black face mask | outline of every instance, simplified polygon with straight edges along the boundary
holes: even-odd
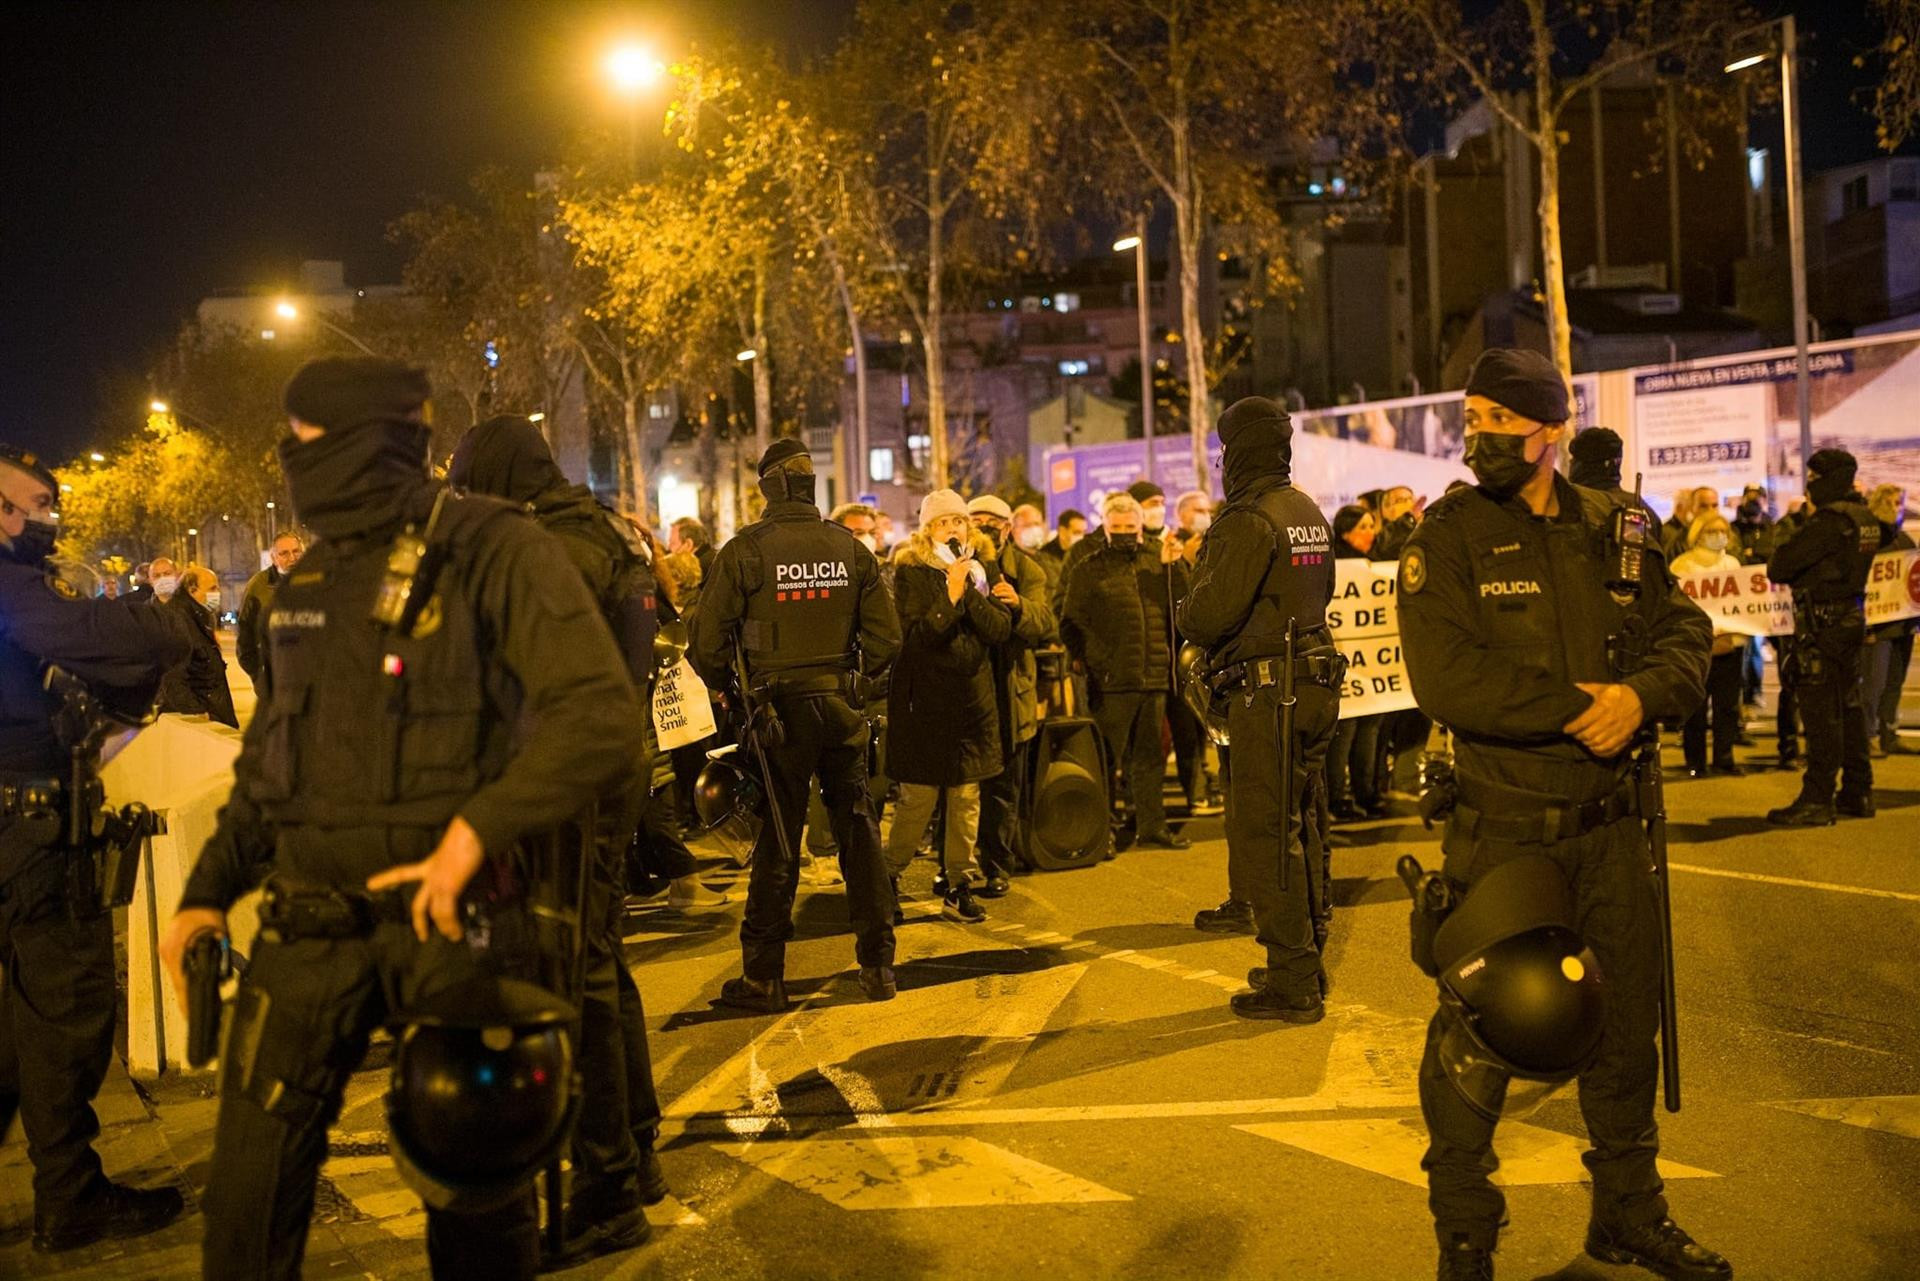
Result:
[[[769,502],[793,501],[815,503],[816,476],[778,468],[767,475],[760,477],[758,484],[763,497]]]
[[[1484,492],[1499,501],[1506,501],[1519,493],[1537,470],[1537,461],[1528,461],[1525,455],[1527,441],[1542,428],[1526,435],[1508,435],[1478,431],[1467,438],[1465,460]]]
[[[1853,490],[1853,474],[1843,472],[1824,476],[1811,474],[1807,487],[1807,494],[1816,507],[1824,507],[1844,500],[1850,496]]]
[[[13,555],[19,563],[34,566],[41,564],[53,555],[57,529],[51,522],[27,520],[21,534],[12,539]]]
[[[1748,500],[1740,505],[1738,512],[1739,519],[1744,523],[1756,523],[1760,520],[1762,512],[1761,504],[1756,500]]]
[[[1116,551],[1130,553],[1136,551],[1141,545],[1140,536],[1133,534],[1112,534],[1107,537],[1111,548]]]
[[[324,537],[337,539],[359,534],[402,519],[405,496],[426,483],[430,429],[422,423],[391,419],[330,432],[306,444],[291,436],[282,441],[279,452],[298,518]]]

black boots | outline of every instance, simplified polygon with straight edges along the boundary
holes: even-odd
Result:
[[[1836,796],[1834,806],[1837,813],[1842,816],[1864,818],[1873,818],[1877,812],[1872,794],[1849,794],[1842,792]]]
[[[1733,1276],[1733,1270],[1726,1259],[1696,1242],[1670,1218],[1636,1228],[1604,1228],[1596,1223],[1590,1226],[1585,1248],[1589,1255],[1606,1263],[1637,1265],[1669,1281],[1725,1281]]]
[[[1436,1281],[1494,1281],[1492,1250],[1473,1244],[1464,1236],[1456,1234],[1449,1242],[1440,1248]]]
[[[1822,802],[1806,797],[1801,797],[1789,805],[1769,811],[1767,815],[1768,822],[1779,826],[1798,827],[1832,826],[1836,823],[1835,808],[1832,802]]]
[[[863,993],[869,1001],[885,1001],[893,999],[897,992],[894,970],[891,966],[862,966],[858,976]]]
[[[1250,904],[1237,901],[1230,897],[1216,908],[1203,910],[1195,914],[1194,927],[1201,931],[1224,934],[1253,934],[1255,930]]]
[[[185,1205],[181,1193],[175,1188],[137,1189],[100,1178],[69,1207],[45,1213],[36,1211],[32,1237],[32,1249],[41,1253],[59,1253],[104,1240],[137,1237],[163,1228],[180,1215]]]
[[[783,979],[778,978],[762,981],[744,977],[728,979],[723,985],[718,1000],[720,1004],[764,1014],[779,1014],[787,1011],[789,1003]]]

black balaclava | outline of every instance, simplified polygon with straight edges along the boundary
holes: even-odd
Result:
[[[549,445],[537,427],[523,416],[508,415],[491,418],[470,429],[455,448],[447,473],[448,482],[457,487],[526,504],[549,491],[569,484],[553,459]]]
[[[422,419],[431,388],[423,371],[378,357],[332,357],[308,362],[290,379],[283,397],[288,416],[325,429],[325,434],[305,444],[291,434],[280,443],[279,455],[299,519],[323,537],[337,539],[364,533],[405,518],[404,498],[426,482],[430,429]]]
[[[787,501],[816,504],[816,476],[810,472],[801,472],[781,465],[792,459],[808,457],[808,449],[799,439],[787,437],[775,441],[758,462],[759,489],[769,503]]]
[[[1229,502],[1251,496],[1258,488],[1290,481],[1292,427],[1286,410],[1275,401],[1262,397],[1248,397],[1235,402],[1220,417],[1217,430],[1223,446],[1223,488]]]
[[[1575,484],[1593,488],[1608,489],[1620,487],[1623,444],[1617,433],[1606,427],[1594,427],[1577,433],[1569,446],[1569,479]]]
[[[1857,473],[1857,461],[1848,451],[1830,448],[1817,451],[1808,460],[1807,494],[1816,507],[1824,507],[1844,500],[1852,494]]]

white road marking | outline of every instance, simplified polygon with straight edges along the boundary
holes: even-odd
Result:
[[[1920,1139],[1920,1095],[1897,1095],[1806,1099],[1771,1102],[1767,1106],[1825,1120],[1835,1121],[1865,1129],[1881,1131],[1912,1139]]]
[[[820,1138],[722,1149],[757,1169],[849,1211],[925,1209],[991,1205],[1126,1202],[1130,1197],[977,1139],[948,1136],[871,1136],[852,1140]]]
[[[1423,1122],[1417,1118],[1360,1118],[1339,1120],[1282,1122],[1242,1125],[1234,1128],[1419,1187],[1428,1185],[1419,1164],[1429,1141]],[[1496,1185],[1510,1186],[1581,1183],[1589,1179],[1580,1155],[1586,1143],[1572,1136],[1509,1120],[1495,1131],[1495,1150],[1502,1166],[1491,1178]],[[1661,1159],[1657,1165],[1663,1178],[1716,1178],[1717,1173]]]
[[[1817,890],[1920,903],[1920,893],[1897,891],[1715,868],[1679,863],[1669,863],[1671,870],[1786,887]]]

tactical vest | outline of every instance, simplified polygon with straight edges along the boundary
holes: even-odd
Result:
[[[1237,636],[1233,654],[1241,661],[1283,654],[1289,620],[1294,620],[1301,635],[1326,627],[1326,607],[1332,596],[1335,572],[1331,525],[1313,499],[1288,483],[1268,488],[1249,501],[1227,504],[1215,520],[1234,510],[1251,510],[1261,517],[1273,533],[1274,551],[1252,609]]]
[[[581,540],[606,559],[606,571],[601,581],[588,583],[637,687],[646,691],[653,675],[653,643],[658,631],[657,584],[650,562],[651,549],[642,534],[617,513],[590,499],[557,510],[535,513],[540,524],[558,537]]]
[[[255,714],[263,720],[250,794],[270,823],[327,827],[439,827],[452,819],[461,804],[504,766],[508,745],[505,727],[488,734],[487,665],[472,566],[485,526],[516,513],[507,503],[482,497],[449,495],[431,542],[447,555],[410,635],[383,628],[369,617],[386,569],[390,541],[384,537],[319,542],[276,591],[268,621],[274,689]]]
[[[1842,519],[1850,526],[1840,536],[1841,553],[1822,560],[1804,590],[1795,584],[1795,601],[1817,604],[1853,601],[1863,597],[1873,560],[1881,545],[1881,526],[1863,502],[1850,498],[1821,507],[1813,519]]]
[[[862,591],[868,586],[861,570],[872,565],[872,556],[847,529],[821,519],[769,519],[752,524],[739,534],[743,593],[747,599],[741,636],[750,671],[755,677],[774,674],[801,676],[854,670]]]

